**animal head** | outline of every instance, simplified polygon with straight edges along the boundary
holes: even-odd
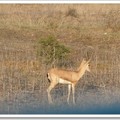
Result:
[[[89,61],[87,61],[86,65],[86,69],[89,73],[90,71],[90,66]]]
[[[90,71],[90,63],[89,65],[90,59],[87,61],[86,61],[83,59],[82,63],[84,63],[83,66],[89,73]]]
[[[90,58],[87,62],[85,59],[83,59],[78,69],[76,70],[78,71],[82,69],[84,69],[88,71],[89,73],[90,71],[90,67],[89,69],[90,64],[89,66]]]

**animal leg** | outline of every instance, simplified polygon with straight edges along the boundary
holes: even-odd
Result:
[[[73,104],[75,104],[75,86],[76,85],[72,84],[72,88],[73,100]]]
[[[68,93],[67,102],[69,105],[69,101],[71,90],[71,85],[69,83],[68,88]]]
[[[49,104],[53,103],[52,100],[52,98],[50,94],[51,90],[56,86],[56,83],[52,82],[51,83],[47,90],[48,96],[48,100]]]

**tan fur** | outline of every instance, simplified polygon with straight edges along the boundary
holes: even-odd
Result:
[[[51,82],[51,83],[48,89],[47,88],[48,96],[49,103],[52,103],[52,98],[51,100],[50,92],[58,83],[72,85],[67,87],[69,88],[68,91],[68,98],[67,100],[69,104],[69,100],[70,90],[72,86],[73,98],[73,103],[75,103],[74,96],[74,88],[79,79],[83,76],[86,70],[89,71],[90,71],[89,68],[89,61],[85,62],[87,61],[83,60],[79,67],[76,71],[67,70],[55,68],[50,69],[48,72],[48,78]]]
[[[78,72],[83,66],[83,65],[87,62],[83,59],[80,65],[77,69]]]

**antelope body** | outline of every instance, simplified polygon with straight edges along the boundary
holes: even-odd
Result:
[[[84,75],[85,71],[89,71],[90,73],[89,65],[89,61],[91,60],[87,61],[83,60],[79,67],[76,71],[67,70],[55,68],[50,69],[48,72],[47,76],[50,83],[50,85],[48,89],[47,88],[48,98],[49,103],[52,103],[52,99],[50,93],[51,90],[59,83],[64,84],[68,84],[68,94],[67,101],[69,104],[69,99],[71,91],[71,87],[72,88],[73,98],[73,102],[75,105],[75,87],[76,83],[80,80],[80,78]]]

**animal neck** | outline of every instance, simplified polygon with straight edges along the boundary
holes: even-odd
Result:
[[[85,63],[85,61],[82,61],[82,62],[78,68],[77,67],[77,71],[79,71]]]
[[[85,68],[81,68],[78,72],[78,75],[79,79],[78,80],[83,76],[86,70]]]

